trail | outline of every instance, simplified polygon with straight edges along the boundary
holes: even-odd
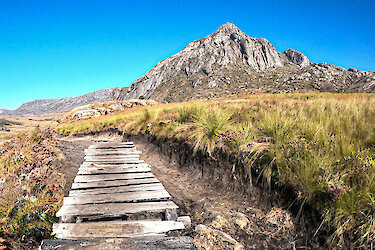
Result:
[[[194,249],[191,237],[179,236],[180,232],[191,225],[189,216],[179,217],[176,210],[178,206],[172,201],[169,194],[151,172],[150,165],[139,159],[141,151],[137,151],[133,142],[104,142],[92,144],[85,151],[85,161],[81,164],[68,196],[64,198],[63,205],[55,216],[60,217],[60,222],[53,225],[53,232],[57,239],[43,241],[40,249],[52,249],[58,246],[68,248],[77,246],[77,239],[83,245],[93,248],[124,249],[138,248],[159,249]],[[116,239],[116,241],[108,241],[108,239]]]
[[[248,196],[225,187],[225,181],[221,187],[213,184],[212,176],[203,174],[195,166],[189,165],[182,166],[170,155],[164,155],[159,147],[151,143],[144,137],[130,138],[138,151],[143,151],[139,158],[149,164],[153,175],[162,184],[174,203],[178,206],[177,214],[190,216],[192,227],[183,231],[182,236],[189,236],[193,238],[195,246],[199,249],[209,248],[214,249],[284,249],[296,247],[306,247],[309,241],[305,232],[310,229],[302,223],[296,223],[293,217],[278,200],[271,201],[257,187]],[[101,134],[100,136],[76,137],[65,137],[60,139],[59,149],[64,153],[66,160],[59,165],[59,171],[65,174],[67,184],[65,192],[66,197],[69,193],[74,179],[78,172],[78,168],[84,160],[84,150],[92,144],[100,142],[121,142],[125,138],[112,134]]]

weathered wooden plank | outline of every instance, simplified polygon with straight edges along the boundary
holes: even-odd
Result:
[[[78,205],[88,204],[111,203],[121,203],[134,202],[157,201],[163,201],[170,200],[171,197],[167,191],[163,190],[158,190],[154,191],[130,192],[111,194],[105,194],[91,195],[79,196],[65,197],[63,200],[63,205]]]
[[[106,174],[118,174],[133,173],[137,173],[150,172],[151,170],[151,168],[146,166],[141,166],[143,167],[131,167],[127,168],[111,167],[106,168],[108,169],[102,168],[80,168],[77,174],[78,175],[87,175]]]
[[[135,173],[144,171],[147,172],[150,168],[149,166],[131,167],[123,167],[110,166],[106,167],[96,167],[98,168],[92,167],[81,167],[80,166],[79,171],[82,171],[83,174],[86,173],[88,174],[97,172],[103,172],[103,173],[107,171],[109,173],[116,173],[116,171],[120,173],[129,173],[133,172]]]
[[[142,152],[143,151],[139,151],[134,148],[126,148],[122,149],[86,149],[84,150],[85,154],[124,154],[133,153],[137,153],[141,154]]]
[[[89,159],[96,160],[115,160],[113,159],[120,160],[126,160],[130,158],[139,159],[140,156],[135,154],[131,155],[119,155],[101,156],[85,156],[84,159],[87,160],[91,160]]]
[[[152,183],[159,183],[159,181],[155,178],[145,178],[143,179],[120,180],[101,181],[86,183],[74,183],[73,182],[71,190],[78,189],[86,189],[95,188],[114,187],[127,186],[132,185],[136,185]]]
[[[144,161],[143,160],[139,160],[139,158],[128,158],[126,159],[117,159],[109,160],[111,159],[106,160],[96,159],[87,159],[85,160],[87,163],[91,163],[108,164],[116,164],[131,163],[135,163],[133,164],[140,163],[144,163]]]
[[[97,142],[97,143],[90,145],[90,147],[95,146],[117,146],[121,145],[119,146],[124,145],[134,145],[134,143],[132,142]]]
[[[142,152],[138,151],[134,151],[136,152],[115,152],[111,153],[101,152],[93,153],[95,152],[89,153],[85,153],[85,156],[89,156],[94,157],[92,156],[101,157],[109,157],[118,156],[118,157],[126,155],[133,155],[138,156],[142,154]]]
[[[91,175],[77,175],[74,180],[74,183],[84,183],[101,181],[118,180],[122,180],[139,179],[156,177],[151,173],[127,173],[123,174],[111,174]]]
[[[149,184],[145,184],[135,185],[125,186],[106,188],[87,189],[85,190],[72,190],[69,192],[69,196],[78,196],[93,195],[91,196],[102,194],[113,194],[127,192],[144,192],[156,190],[164,190],[164,186],[160,183],[151,183]]]
[[[127,144],[129,145],[117,145],[114,144],[110,145],[92,145],[87,148],[92,149],[114,149],[131,148],[135,148],[135,146],[133,145]]]
[[[43,241],[40,247],[41,250],[70,249],[144,249],[153,250],[170,249],[191,250],[195,249],[192,238],[185,236],[174,237],[158,236],[148,236],[146,237],[122,238],[104,239],[98,238],[76,239],[72,240],[66,239],[47,239]]]
[[[144,161],[142,160],[130,159],[126,159],[128,160],[123,160],[105,161],[87,160],[86,161],[86,162],[92,164],[90,163],[105,165],[112,165],[127,164],[131,164],[144,163]]]
[[[85,154],[85,157],[96,157],[100,158],[111,157],[135,157],[140,156],[141,153],[138,151],[134,152],[124,153],[113,153],[109,154],[103,153],[93,153]]]
[[[95,238],[102,237],[100,238],[123,237],[137,237],[155,235],[162,234],[171,231],[184,229],[184,225],[182,222],[170,221],[148,221],[125,221],[103,222],[70,223],[66,223],[56,224],[53,225],[53,231],[56,235],[57,238],[73,239],[86,238]]]
[[[109,164],[101,163],[87,162],[83,162],[80,167],[81,168],[120,168],[129,168],[134,167],[149,166],[148,164],[143,161],[143,162],[132,163],[130,162],[125,162],[117,164]]]
[[[65,205],[57,212],[56,216],[59,217],[66,215],[74,216],[78,216],[83,218],[87,218],[93,216],[106,218],[120,216],[145,212],[162,212],[166,209],[177,209],[178,207],[174,202],[170,201],[164,201],[162,202],[153,202],[131,203],[111,203],[99,204],[91,205],[93,204],[79,205]]]

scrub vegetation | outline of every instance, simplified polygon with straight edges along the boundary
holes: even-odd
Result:
[[[375,94],[281,94],[279,95],[255,95],[240,99],[213,101],[199,101],[177,104],[159,104],[151,107],[130,109],[120,114],[67,124],[61,124],[57,129],[58,133],[70,135],[94,133],[115,128],[126,134],[150,134],[160,138],[176,138],[190,144],[197,150],[203,150],[211,157],[215,157],[215,153],[221,150],[238,157],[245,165],[251,185],[256,183],[270,190],[278,186],[291,186],[298,197],[302,212],[307,203],[319,212],[323,220],[321,226],[335,228],[327,242],[331,247],[343,247],[353,244],[357,246],[369,246],[374,243],[375,231]]]
[[[63,197],[64,179],[62,174],[58,173],[55,169],[55,161],[62,158],[61,154],[56,146],[57,142],[54,130],[46,128],[42,129],[38,127],[31,132],[25,133],[20,133],[16,136],[14,136],[0,145],[0,249],[5,246],[12,249],[26,249],[34,247],[44,238],[49,238],[52,230],[52,223],[56,222],[55,214],[58,210]]]

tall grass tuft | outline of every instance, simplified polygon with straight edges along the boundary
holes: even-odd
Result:
[[[229,120],[231,116],[231,113],[224,111],[216,106],[211,109],[207,110],[207,112],[196,117],[195,128],[194,132],[192,133],[192,137],[195,141],[195,151],[201,149],[205,151],[210,155],[211,155],[215,147],[218,140],[226,130],[230,124],[231,124]]]
[[[177,121],[181,123],[192,122],[196,120],[196,118],[200,117],[203,113],[204,111],[204,107],[198,103],[197,102],[179,107],[177,109],[178,114]]]

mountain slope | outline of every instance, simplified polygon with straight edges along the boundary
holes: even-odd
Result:
[[[108,89],[104,89],[93,92],[83,95],[75,97],[70,97],[59,99],[47,99],[37,100],[25,103],[21,105],[18,109],[14,110],[2,110],[1,115],[38,115],[42,114],[51,113],[66,112],[71,110],[76,107],[88,104],[93,102],[97,102],[109,100],[113,99],[113,93],[117,91],[121,92],[121,88],[112,88]]]
[[[346,70],[340,67],[323,63],[311,63],[305,55],[292,49],[287,50],[283,53],[278,53],[272,44],[264,38],[251,38],[231,23],[223,25],[214,33],[202,39],[192,42],[180,52],[160,62],[144,75],[135,81],[128,90],[123,92],[115,98],[121,100],[136,98],[141,95],[160,101],[181,101],[199,98],[207,98],[224,96],[247,91],[256,91],[276,93],[282,93],[300,90],[306,91],[310,90],[336,92],[375,92],[375,73],[360,71],[353,69]]]

